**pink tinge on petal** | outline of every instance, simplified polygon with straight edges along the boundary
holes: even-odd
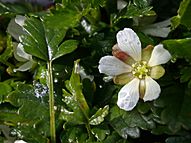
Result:
[[[125,62],[129,57],[129,55],[121,50],[118,46],[117,44],[113,46],[112,49],[112,55],[119,59],[120,59],[120,60]]]

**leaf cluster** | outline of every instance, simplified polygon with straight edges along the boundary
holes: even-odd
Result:
[[[43,143],[50,142],[50,126],[49,99],[48,95],[49,91],[48,82],[49,77],[47,63],[51,61],[54,87],[56,130],[56,138],[57,142],[86,143],[128,143],[145,142],[188,143],[191,139],[190,133],[191,129],[191,65],[191,53],[190,49],[191,41],[191,31],[190,12],[191,0],[183,0],[180,5],[179,2],[174,2],[170,7],[171,0],[154,1],[144,0],[124,0],[124,5],[121,10],[116,6],[123,0],[61,0],[56,0],[55,4],[45,10],[40,6],[37,8],[28,3],[4,3],[0,2],[0,24],[4,26],[0,28],[0,142],[10,141],[13,142],[18,139],[22,139],[29,143]],[[157,81],[160,85],[162,91],[160,96],[157,100],[150,102],[144,102],[140,100],[136,108],[128,112],[119,109],[116,104],[117,98],[117,94],[121,87],[107,80],[105,76],[99,73],[98,69],[99,59],[104,56],[111,54],[112,47],[116,42],[116,33],[125,27],[131,27],[139,35],[143,48],[150,44],[154,45],[162,42],[172,55],[171,61],[164,67],[166,71],[165,76]],[[146,26],[162,20],[164,20],[164,11],[165,13],[165,18],[171,18],[171,26],[170,32],[167,37],[163,38],[150,36],[141,31]],[[15,51],[18,43],[22,44],[25,52],[31,55],[36,64],[28,71],[22,72],[13,70],[23,64],[23,61],[18,61],[15,57]],[[21,15],[27,17],[21,28],[24,31],[20,33],[19,38],[15,39],[5,30],[10,20],[15,18],[16,15]],[[169,12],[162,8],[168,4]]]

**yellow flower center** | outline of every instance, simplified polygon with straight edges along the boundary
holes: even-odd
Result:
[[[132,66],[133,70],[132,68],[132,73],[134,76],[135,77],[140,78],[138,79],[143,79],[147,76],[150,75],[150,71],[151,69],[148,65],[146,61],[141,61],[134,63]]]

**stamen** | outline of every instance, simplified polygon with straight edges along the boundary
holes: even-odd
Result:
[[[149,75],[150,73],[150,68],[147,63],[146,61],[140,61],[142,62],[137,62],[132,65],[133,71],[132,69],[132,74],[136,77],[140,79],[142,79]]]

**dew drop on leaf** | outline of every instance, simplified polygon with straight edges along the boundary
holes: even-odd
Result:
[[[54,83],[58,83],[58,79],[56,77],[54,80]]]
[[[107,77],[103,77],[103,81],[106,82],[110,82],[113,78],[113,76],[105,76]]]
[[[172,57],[171,62],[174,63],[176,62],[177,58],[176,57]]]

